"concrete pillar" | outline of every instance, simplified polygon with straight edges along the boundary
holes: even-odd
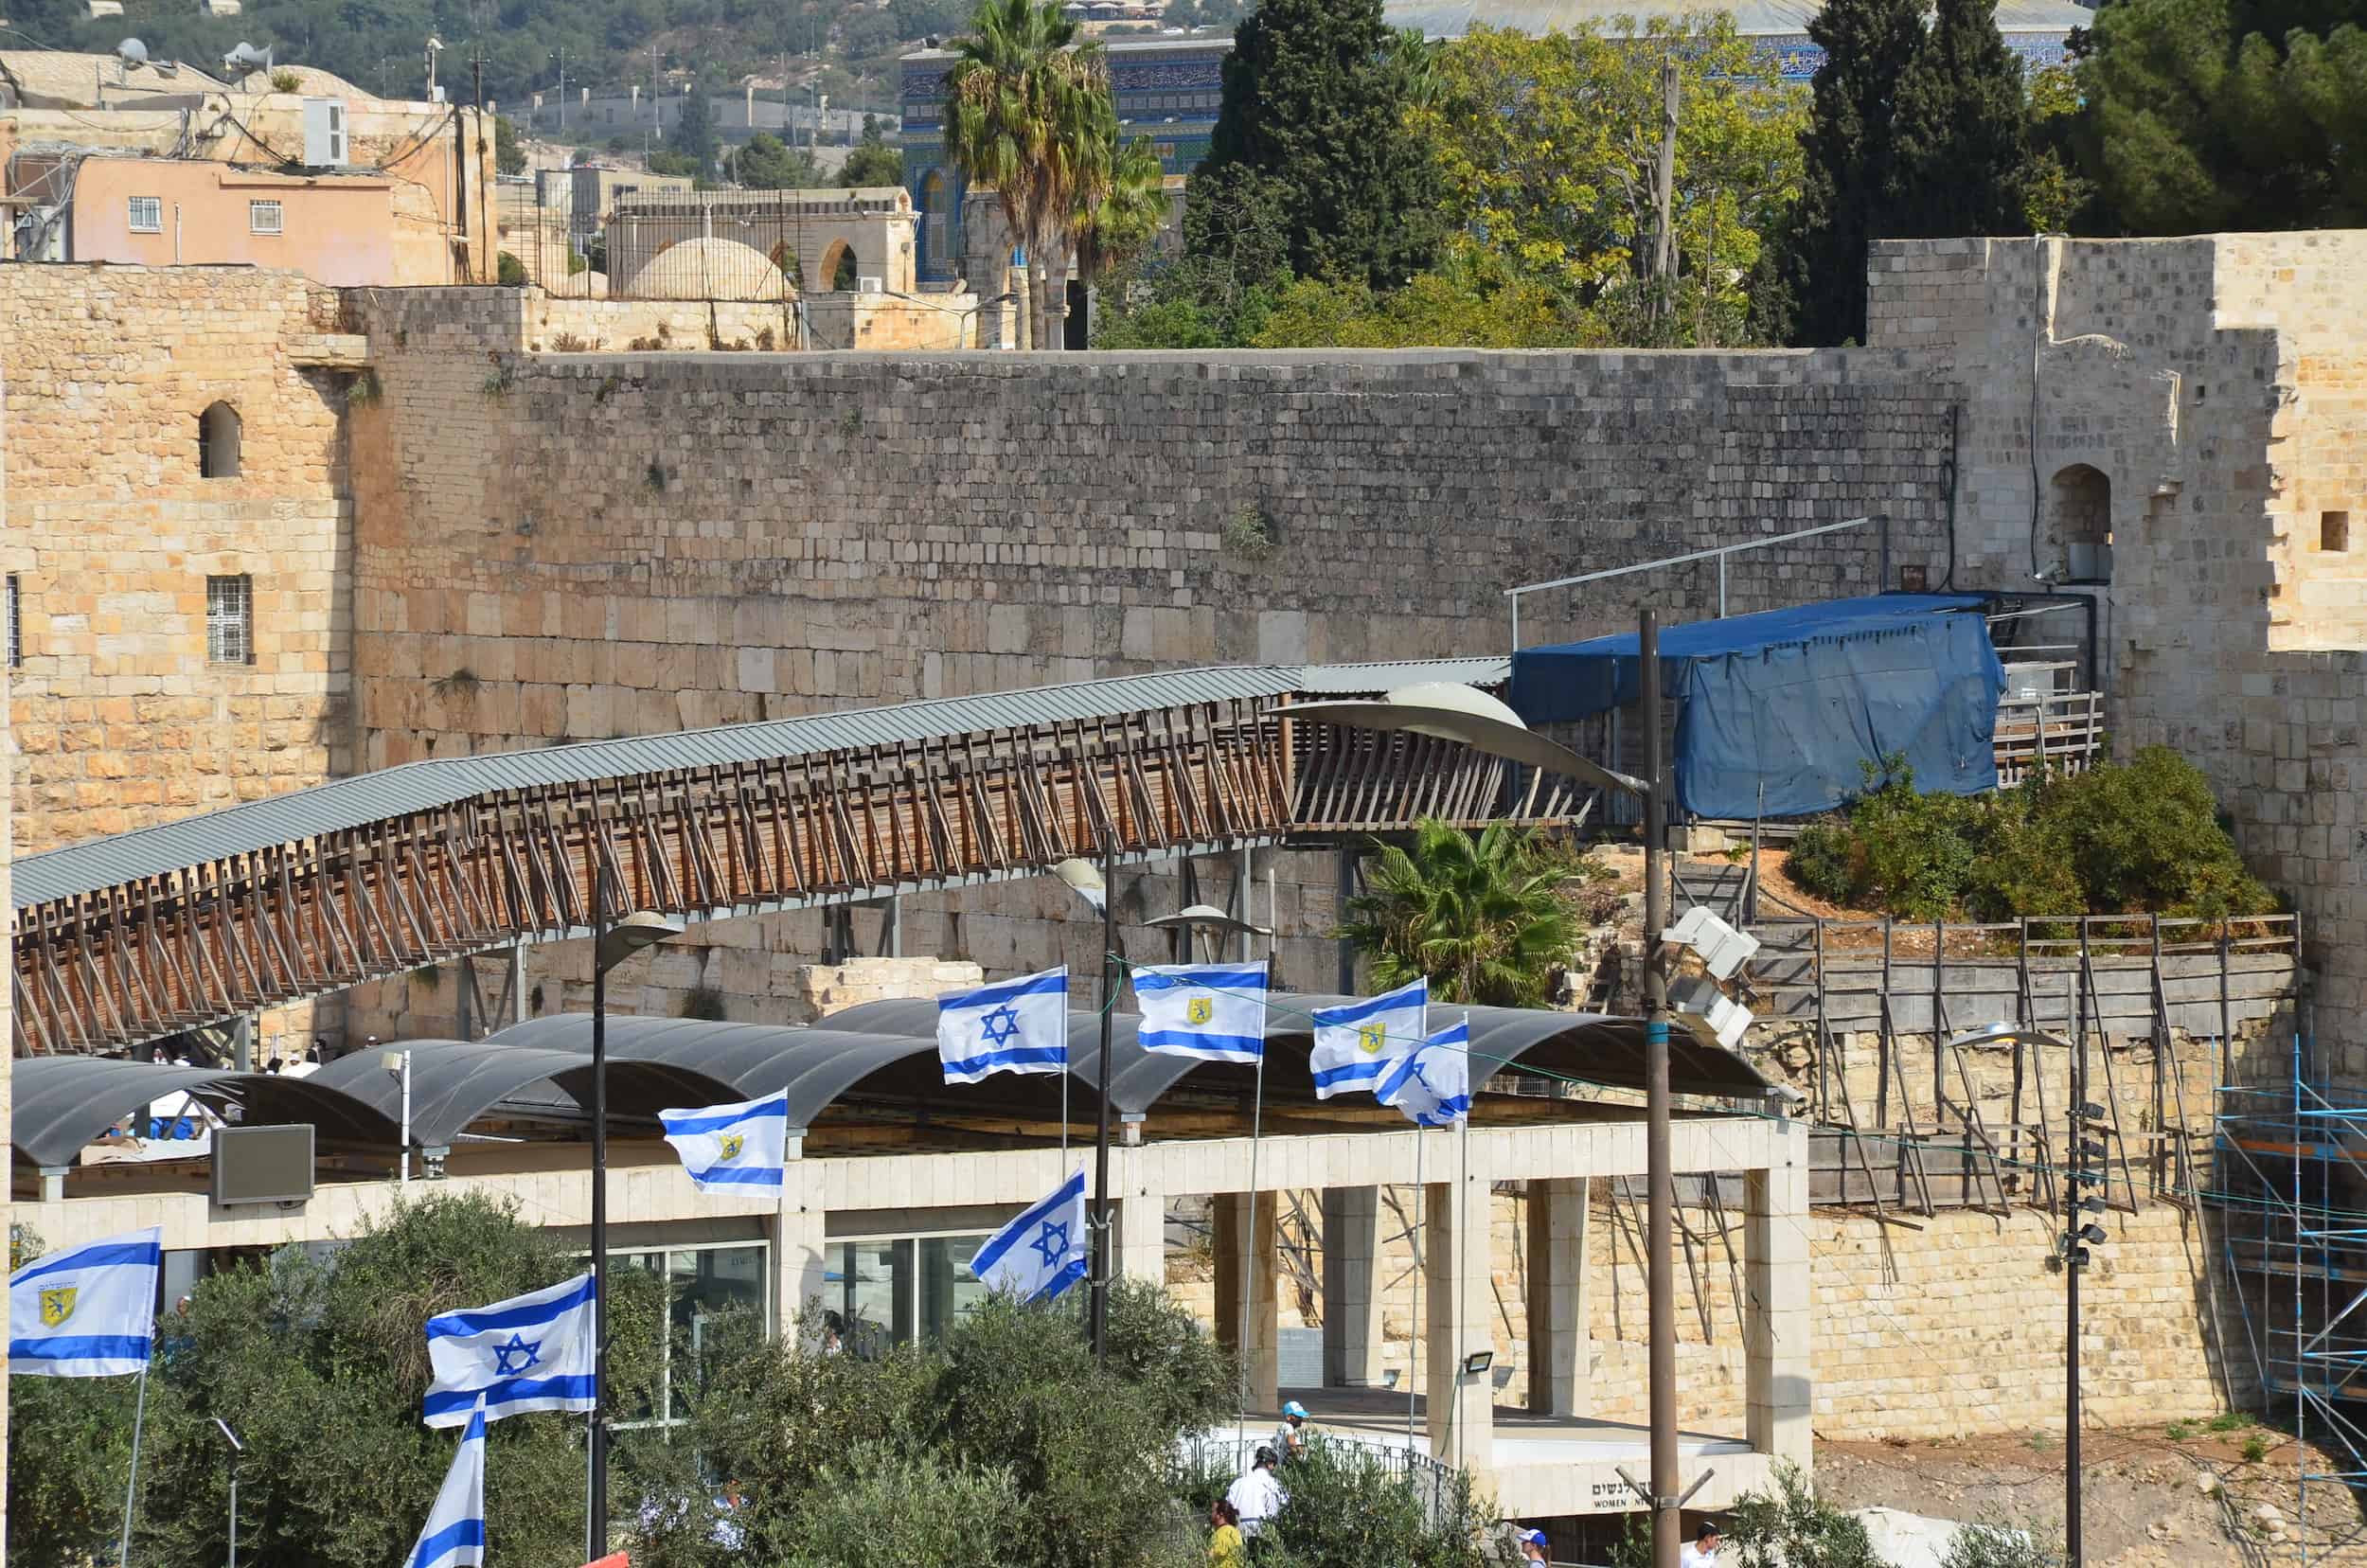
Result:
[[[1754,1450],[1809,1470],[1811,1463],[1810,1279],[1807,1131],[1804,1123],[1787,1122],[1774,1143],[1774,1167],[1746,1175],[1744,1341],[1746,1353],[1747,1437]]]
[[[773,1231],[775,1308],[777,1327],[784,1335],[793,1331],[798,1318],[810,1305],[826,1296],[827,1237],[820,1171],[804,1167],[792,1149]]]
[[[1585,1417],[1592,1413],[1587,1252],[1591,1219],[1587,1178],[1529,1182],[1527,1203],[1527,1288],[1529,1405],[1532,1413]]]
[[[232,1043],[233,1065],[238,1072],[245,1073],[254,1071],[253,1047],[256,1032],[254,1016],[241,1015],[232,1021],[231,1040]]]
[[[1490,1178],[1486,1167],[1484,1139],[1469,1146],[1468,1165],[1462,1133],[1424,1133],[1437,1141],[1427,1152],[1432,1168],[1446,1167],[1450,1180],[1425,1185],[1423,1302],[1427,1357],[1425,1387],[1430,1452],[1444,1462],[1485,1475],[1493,1466],[1492,1376],[1464,1377],[1460,1367],[1470,1353],[1492,1348],[1489,1232]]]
[[[1377,1262],[1379,1246],[1380,1192],[1375,1185],[1326,1189],[1322,1194],[1322,1321],[1325,1385],[1358,1388],[1382,1385],[1382,1328]]]
[[[1248,1402],[1252,1411],[1271,1411],[1278,1407],[1278,1303],[1275,1272],[1277,1246],[1276,1193],[1259,1193],[1253,1224],[1249,1194],[1219,1194],[1215,1203],[1215,1301],[1218,1341],[1244,1356],[1248,1374]],[[1244,1270],[1249,1279],[1249,1319],[1246,1335],[1241,1322]]]
[[[1164,1199],[1156,1195],[1129,1193],[1120,1199],[1114,1221],[1114,1272],[1117,1276],[1137,1279],[1164,1287],[1166,1275]]]

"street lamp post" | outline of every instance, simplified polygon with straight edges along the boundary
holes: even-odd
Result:
[[[1676,1411],[1672,1232],[1670,1040],[1667,1003],[1665,843],[1667,819],[1656,614],[1646,607],[1638,614],[1639,703],[1646,739],[1646,776],[1640,779],[1613,772],[1528,730],[1508,709],[1470,689],[1445,685],[1401,688],[1379,700],[1295,704],[1283,711],[1286,718],[1387,733],[1413,733],[1454,739],[1476,750],[1635,797],[1642,805],[1646,889],[1645,979],[1646,1055],[1647,1259],[1650,1452],[1654,1568],[1679,1568],[1682,1521]]]
[[[606,1299],[607,1254],[607,1184],[605,996],[607,972],[634,953],[682,933],[681,924],[647,911],[629,914],[612,923],[609,915],[612,898],[609,873],[604,865],[595,876],[592,1044],[592,1148],[591,1243],[594,1279],[595,1402],[589,1432],[589,1498],[586,1562],[606,1556],[608,1421],[606,1370],[608,1341]]]

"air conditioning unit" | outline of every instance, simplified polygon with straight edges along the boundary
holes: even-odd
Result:
[[[857,293],[867,294],[880,294],[885,292],[882,277],[859,275],[857,281]]]

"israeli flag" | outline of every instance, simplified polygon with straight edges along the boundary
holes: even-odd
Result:
[[[939,998],[937,1035],[946,1083],[974,1083],[997,1072],[1041,1074],[1067,1070],[1068,970],[1060,967]]]
[[[785,1091],[763,1099],[695,1109],[664,1110],[659,1113],[665,1140],[679,1153],[694,1185],[701,1191],[725,1191],[748,1188],[780,1189],[784,1180],[787,1104]]]
[[[1141,966],[1131,971],[1141,1019],[1136,1042],[1144,1050],[1219,1061],[1255,1063],[1262,1058],[1269,979],[1267,964],[1261,963]]]
[[[1422,1127],[1447,1127],[1462,1122],[1469,1110],[1469,1042],[1467,1018],[1428,1037],[1396,1064],[1376,1092],[1380,1102],[1397,1109],[1410,1120]]]
[[[407,1568],[481,1568],[485,1558],[484,1474],[487,1413],[483,1395],[473,1402],[457,1452],[407,1563]]]
[[[1088,1274],[1090,1256],[1082,1168],[1052,1194],[1039,1202],[988,1238],[970,1260],[970,1272],[991,1290],[1008,1292],[1030,1303],[1054,1299]]]
[[[1327,1099],[1340,1092],[1358,1089],[1376,1090],[1391,1067],[1421,1043],[1426,1033],[1427,979],[1418,980],[1376,997],[1313,1012],[1313,1046],[1309,1062],[1318,1099]]]
[[[480,1400],[486,1421],[533,1411],[591,1411],[595,1401],[594,1278],[588,1272],[553,1286],[478,1309],[443,1313],[427,1320],[426,1329],[433,1377],[424,1403],[423,1420],[430,1428],[449,1428],[468,1422]]]
[[[12,1376],[89,1378],[142,1374],[149,1368],[161,1266],[161,1227],[150,1227],[48,1255],[28,1263],[9,1276],[9,1371]]]

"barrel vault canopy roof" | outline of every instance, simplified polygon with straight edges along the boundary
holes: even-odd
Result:
[[[324,1141],[392,1149],[399,1138],[399,1124],[376,1108],[314,1077],[298,1078],[78,1056],[23,1058],[13,1063],[10,1134],[16,1156],[37,1167],[59,1167],[74,1165],[80,1151],[127,1116],[140,1115],[151,1102],[187,1092],[228,1121],[249,1126],[311,1122]]]

